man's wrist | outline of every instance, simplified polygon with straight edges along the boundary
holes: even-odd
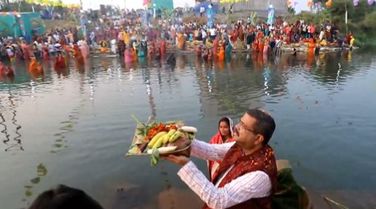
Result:
[[[186,164],[179,169],[178,173],[179,177],[181,175],[187,175],[195,166],[191,160],[189,160]]]
[[[188,159],[182,163],[182,166],[184,166],[191,160]]]
[[[188,157],[184,158],[179,162],[179,166],[180,164],[182,167],[186,165],[190,160],[190,158],[186,158]]]

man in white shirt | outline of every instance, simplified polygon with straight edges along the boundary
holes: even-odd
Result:
[[[209,29],[210,35],[210,39],[213,40],[215,39],[216,35],[216,28],[211,28]]]
[[[205,29],[203,27],[201,31],[203,43],[205,46],[206,43],[207,33]]]
[[[245,209],[260,208],[271,209],[271,195],[276,186],[277,176],[277,171],[274,153],[268,143],[275,129],[275,124],[274,120],[269,114],[262,110],[258,109],[249,109],[241,118],[238,123],[234,128],[234,136],[235,142],[222,144],[210,144],[194,139],[191,144],[191,155],[206,160],[222,160],[218,170],[211,183],[205,176],[188,157],[181,155],[170,155],[164,158],[183,167],[178,172],[179,177],[207,204],[203,208],[210,209],[234,208]]]

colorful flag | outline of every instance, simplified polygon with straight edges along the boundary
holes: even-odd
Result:
[[[287,4],[288,8],[294,7],[293,6],[293,0],[287,0]]]
[[[326,7],[328,8],[332,7],[332,0],[328,0],[325,4]]]
[[[312,8],[313,4],[313,0],[308,0],[307,2],[307,6],[310,8]]]
[[[275,9],[274,8],[272,4],[270,4],[268,9],[268,13],[267,24],[272,25],[274,20]]]

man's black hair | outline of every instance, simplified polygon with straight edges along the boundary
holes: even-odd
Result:
[[[274,119],[271,116],[271,115],[260,109],[256,108],[257,109],[249,109],[247,112],[248,115],[256,119],[256,122],[253,128],[254,128],[255,132],[264,136],[264,139],[263,144],[268,144],[268,143],[272,136],[276,126]]]

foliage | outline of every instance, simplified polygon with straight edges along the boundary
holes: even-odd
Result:
[[[365,16],[365,18],[362,23],[361,25],[362,29],[368,32],[375,33],[376,31],[376,10],[371,13]]]
[[[333,20],[330,13],[326,10],[324,10],[317,13],[306,12],[302,12],[297,15],[292,16],[287,19],[285,19],[289,22],[293,23],[299,20],[303,20],[308,23],[313,23],[316,25],[320,25],[326,22],[330,22]]]
[[[72,9],[73,8],[80,8],[80,4],[76,3],[65,3],[61,0],[22,0],[14,1],[4,0],[0,0],[1,9],[0,10],[3,11],[13,11],[24,12],[28,12],[32,11],[32,6],[34,6],[34,8],[41,8],[41,7],[61,9],[66,8]]]
[[[61,0],[26,0],[27,3],[32,4],[37,4],[46,6],[57,7],[61,7],[74,8],[78,8],[81,6],[78,4],[69,4],[65,3]]]
[[[257,17],[257,13],[256,12],[252,12],[249,17],[250,23],[253,25],[255,25]]]
[[[74,23],[79,24],[79,21],[77,17],[74,13],[68,13],[66,16],[66,21],[71,22],[76,22]]]
[[[376,35],[376,2],[372,6],[368,5],[367,1],[360,1],[358,6],[354,7],[352,0],[335,0],[330,8],[325,8],[314,13],[310,12],[302,12],[297,15],[288,15],[285,19],[289,22],[295,22],[299,20],[303,20],[306,22],[312,22],[319,26],[329,22],[335,24],[339,29],[341,34],[343,35],[347,32],[353,32],[355,36],[357,45],[367,45],[371,44],[376,45],[374,36]],[[347,9],[348,15],[348,22],[346,26],[345,19],[345,15]],[[316,0],[313,2],[320,2],[324,4],[327,0]]]
[[[338,0],[333,2],[333,6],[327,10],[330,14],[332,18],[331,21],[337,25],[341,31],[346,32],[346,31],[353,32],[356,38],[358,44],[362,45],[366,44],[373,43],[374,37],[376,30],[376,5],[374,4],[370,6],[368,5],[367,1],[359,1],[359,5],[355,7],[353,6],[353,2],[349,0]],[[348,14],[348,23],[346,26],[345,19],[345,12],[347,8]]]
[[[205,25],[207,21],[207,17],[205,16],[200,17],[198,16],[185,16],[184,18],[183,16],[183,21],[184,23],[195,22],[200,25]]]
[[[296,12],[294,8],[292,7],[288,7],[287,11],[289,12],[287,13],[294,15]]]
[[[46,27],[46,31],[48,32],[57,28],[75,28],[79,24],[78,22],[63,20],[44,20],[45,25]]]
[[[165,19],[170,19],[171,18],[173,14],[173,10],[166,9],[162,9],[162,18]]]

